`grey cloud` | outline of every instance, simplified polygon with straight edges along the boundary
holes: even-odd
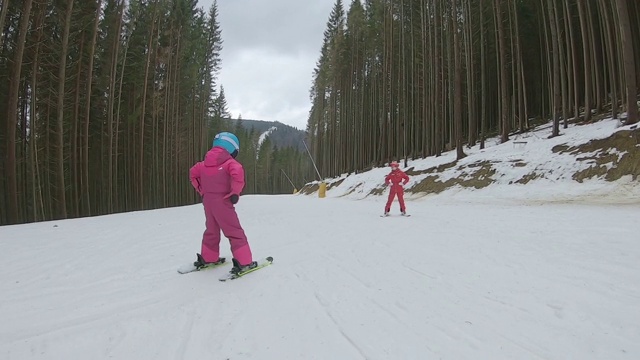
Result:
[[[304,130],[311,104],[308,96],[314,67],[318,58],[327,21],[335,0],[218,0],[218,9],[223,41],[222,66],[219,81],[225,88],[225,93],[232,115],[261,120],[280,121]],[[214,0],[200,0],[199,5],[208,11]]]
[[[296,56],[274,53],[263,49],[257,48],[239,52],[236,61],[231,62],[224,66],[219,80],[224,85],[230,111],[234,117],[241,114],[243,118],[249,118],[263,120],[277,120],[301,129],[305,128],[310,103],[308,95],[308,90],[311,85],[309,64],[314,62],[309,53]],[[256,59],[260,59],[259,65],[256,65]]]
[[[222,27],[223,45],[228,52],[233,53],[238,49],[265,46],[271,47],[278,51],[288,53],[303,51],[319,52],[325,26],[334,0],[218,0],[219,21]],[[200,0],[200,6],[208,10],[214,0]]]

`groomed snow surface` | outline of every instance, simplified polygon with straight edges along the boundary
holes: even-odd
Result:
[[[243,196],[236,207],[256,257],[274,256],[274,264],[238,280],[224,283],[217,280],[229,267],[181,275],[175,269],[194,260],[205,224],[201,205],[89,218],[0,227],[0,359],[205,359],[218,360],[261,359],[640,359],[640,205],[637,182],[626,178],[611,184],[597,178],[581,185],[567,177],[509,186],[506,174],[501,182],[481,190],[455,189],[437,195],[408,197],[407,210],[414,216],[380,218],[386,196],[366,196],[366,188],[379,186],[388,169],[375,169],[368,173],[349,177],[323,199],[303,195]],[[616,131],[612,121],[568,131],[563,139],[529,141],[522,149],[511,144],[493,145],[482,151],[471,149],[469,162],[498,157],[499,147],[505,156],[542,156],[551,143],[581,142]],[[561,168],[576,166],[573,158],[549,156],[550,166]],[[427,168],[447,159],[422,159],[411,166]],[[222,240],[222,255],[230,257],[228,241]]]

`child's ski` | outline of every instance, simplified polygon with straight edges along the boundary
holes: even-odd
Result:
[[[181,274],[185,274],[193,272],[198,271],[206,270],[215,268],[225,264],[226,263],[225,258],[220,258],[219,262],[211,263],[207,264],[203,266],[197,266],[193,263],[186,265],[181,266],[177,271]]]
[[[239,273],[236,273],[230,272],[224,276],[220,277],[219,280],[222,281],[233,280],[263,268],[272,264],[274,258],[270,256],[263,259],[258,260],[257,263],[257,267],[246,270]]]

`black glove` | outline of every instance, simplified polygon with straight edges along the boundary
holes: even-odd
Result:
[[[235,194],[231,195],[229,199],[232,204],[236,204],[239,200],[239,195]]]

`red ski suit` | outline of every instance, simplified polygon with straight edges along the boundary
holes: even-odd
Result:
[[[400,206],[400,210],[403,212],[406,210],[403,195],[404,197],[404,191],[403,186],[409,181],[409,177],[402,170],[398,169],[393,169],[385,178],[385,184],[388,185],[391,183],[390,191],[387,202],[385,208],[385,212],[389,212],[393,201],[395,196],[397,195]]]

